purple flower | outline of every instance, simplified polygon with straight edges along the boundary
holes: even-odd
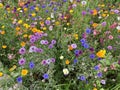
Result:
[[[55,63],[53,62],[55,62],[55,58],[51,58],[51,62]]]
[[[46,5],[42,5],[42,8],[46,8]]]
[[[102,22],[101,24],[102,26],[106,26],[106,22]]]
[[[86,11],[82,11],[82,14],[83,16],[87,14]]]
[[[75,50],[74,52],[75,54],[79,54],[79,50]]]
[[[51,59],[47,59],[46,62],[48,65],[51,63]]]
[[[31,61],[29,64],[29,68],[32,69],[33,69],[35,65],[34,62]]]
[[[37,47],[35,46],[31,46],[29,50],[29,52],[36,52],[37,51]]]
[[[19,53],[21,54],[25,54],[26,53],[26,49],[23,47],[19,49]]]
[[[43,76],[44,79],[48,79],[49,77],[49,76],[46,72]]]
[[[47,65],[46,60],[42,60],[41,64],[44,65],[46,65],[46,63]]]
[[[19,65],[24,65],[26,61],[24,58],[21,58],[19,61]]]
[[[100,72],[96,75],[99,77],[102,77],[102,72]]]
[[[84,75],[81,76],[77,78],[81,80],[83,81],[87,80],[86,79]]]
[[[95,57],[95,54],[90,54],[89,58],[90,57],[92,59],[96,58]]]
[[[95,70],[99,70],[99,66],[97,64],[94,68]]]
[[[51,43],[52,44],[56,44],[56,40],[52,40]]]
[[[112,46],[109,45],[107,48],[109,49],[107,50],[112,50],[113,49]]]
[[[102,85],[103,84],[106,84],[106,81],[105,80],[101,80]]]
[[[36,41],[35,38],[30,38],[30,43],[34,43]]]
[[[51,49],[52,47],[53,49],[53,44],[51,44],[47,47]]]
[[[45,43],[45,40],[41,40],[40,43],[43,44]]]
[[[89,49],[89,44],[88,43],[84,43],[83,46],[83,47],[87,49],[88,47]]]
[[[45,46],[46,45],[49,43],[46,39],[44,42]]]
[[[77,45],[76,44],[71,44],[72,48],[75,48],[73,49],[77,48]]]
[[[18,83],[22,83],[22,77],[20,75],[16,80]]]
[[[74,59],[74,63],[75,65],[78,61],[78,59]]]
[[[45,23],[46,25],[50,25],[50,20],[46,20]]]
[[[43,51],[43,49],[39,48],[38,47],[36,51],[39,53],[42,53]]]
[[[118,14],[120,11],[116,9],[115,11],[114,9],[114,13]]]
[[[87,34],[90,34],[91,33],[91,29],[89,28],[87,28],[86,31]]]
[[[83,37],[80,41],[82,43],[86,43],[86,41]]]

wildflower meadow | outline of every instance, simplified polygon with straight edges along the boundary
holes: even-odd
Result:
[[[0,90],[120,90],[120,0],[0,0]]]

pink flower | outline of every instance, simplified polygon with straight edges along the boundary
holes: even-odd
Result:
[[[112,40],[113,38],[112,34],[111,36],[110,34],[108,38]]]

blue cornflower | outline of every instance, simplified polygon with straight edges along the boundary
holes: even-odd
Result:
[[[74,63],[75,65],[78,61],[78,59],[74,59]]]
[[[48,79],[49,77],[49,76],[46,72],[43,76],[44,79]]]
[[[95,54],[90,54],[89,58],[90,57],[92,59],[96,58],[95,57]]]
[[[102,77],[102,72],[100,72],[96,75],[99,77]]]
[[[82,76],[81,76],[77,78],[83,81],[87,79],[86,78],[83,74]]]
[[[95,70],[99,70],[99,66],[97,64],[94,68]]]
[[[67,0],[63,0],[63,2],[67,2]]]
[[[29,64],[29,68],[32,69],[33,69],[35,65],[34,62],[31,61]]]
[[[90,34],[91,33],[91,29],[89,28],[87,28],[86,31],[87,34]]]
[[[20,76],[16,79],[18,83],[22,83],[22,77]]]
[[[79,54],[79,50],[75,50],[74,52],[75,54]]]
[[[89,44],[87,43],[85,43],[83,44],[84,48],[89,48]]]
[[[83,37],[80,41],[82,43],[86,43],[86,41]]]
[[[55,7],[52,9],[55,11],[57,11],[57,8]]]
[[[31,6],[30,9],[31,10],[33,11],[35,8],[35,6]]]
[[[46,8],[46,5],[42,5],[42,8]]]

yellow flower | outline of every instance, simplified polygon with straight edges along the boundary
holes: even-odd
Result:
[[[22,22],[24,21],[20,20],[19,19],[18,24],[22,24]]]
[[[72,13],[73,13],[73,12],[72,8],[69,12]]]
[[[27,75],[28,71],[27,69],[23,69],[21,72],[22,77],[23,76]]]
[[[50,20],[52,18],[48,17],[47,20]]]
[[[55,25],[60,25],[60,23],[61,22],[57,21],[56,20]]]
[[[2,2],[1,4],[0,2],[0,8],[4,7],[3,6]]]
[[[4,49],[8,47],[5,45],[2,46],[3,50]]]
[[[71,25],[69,24],[71,23],[67,23],[67,26]]]
[[[5,33],[5,31],[1,31],[1,34],[4,35]]]
[[[93,88],[93,90],[97,90],[97,88]]]
[[[23,37],[26,38],[29,36],[26,34],[24,34]]]
[[[71,63],[69,62],[71,61],[67,60],[65,62],[67,65]]]
[[[106,53],[106,50],[101,50],[99,51],[98,51],[96,55],[101,58],[104,58]]]
[[[1,73],[0,71],[0,77],[4,76],[3,75],[2,71]]]
[[[34,10],[39,11],[39,8],[37,7],[34,8],[36,9]]]
[[[25,42],[21,42],[21,46],[23,47],[27,44]]]
[[[30,14],[34,17],[37,15],[34,13]]]
[[[25,8],[24,7],[24,11],[27,11],[29,9]]]
[[[5,28],[4,24],[1,28]]]
[[[11,72],[17,68],[17,66],[15,65],[8,70]]]
[[[48,28],[44,27],[43,26],[43,30],[46,30]]]
[[[16,27],[16,31],[19,31],[20,29],[20,27]]]

